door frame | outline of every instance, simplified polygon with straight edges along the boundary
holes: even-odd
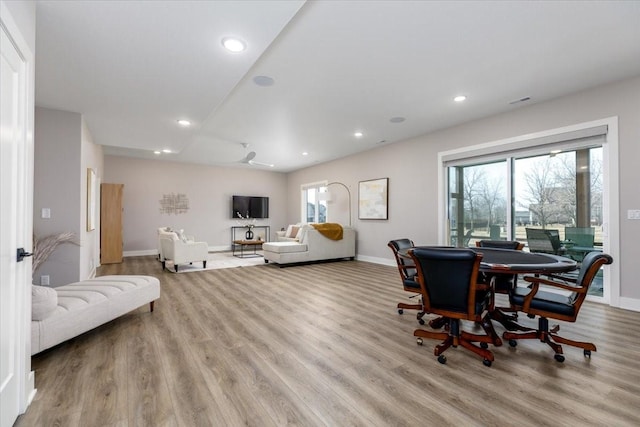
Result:
[[[24,76],[19,88],[21,124],[20,140],[16,148],[17,154],[17,196],[15,210],[16,218],[20,218],[16,231],[16,247],[23,247],[28,252],[32,252],[33,204],[34,148],[35,63],[33,51],[3,0],[0,4],[0,25],[9,38],[22,61]],[[24,413],[35,396],[35,375],[31,368],[31,285],[32,279],[31,258],[26,258],[24,263],[16,263],[16,273],[17,289],[15,301],[15,314],[17,327],[12,337],[17,345],[15,354],[18,395],[18,414]]]

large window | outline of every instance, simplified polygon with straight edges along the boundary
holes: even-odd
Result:
[[[302,222],[311,223],[325,223],[327,216],[327,201],[320,196],[320,193],[327,192],[326,183],[316,183],[314,184],[307,184],[302,186],[302,213],[301,218]]]
[[[468,149],[439,154],[444,180],[446,195],[443,243],[461,247],[474,245],[477,240],[486,239],[517,240],[526,244],[525,250],[537,251],[527,240],[527,228],[538,228],[556,231],[562,244],[561,253],[579,262],[590,251],[605,251],[613,255],[617,249],[611,245],[611,232],[615,229],[609,221],[614,205],[606,200],[617,200],[617,179],[612,186],[612,175],[605,172],[611,169],[611,153],[608,153],[607,126],[599,125],[566,132],[552,133],[539,137],[501,143],[479,145]],[[608,302],[610,298],[606,286],[610,281],[601,273],[590,289],[590,295]],[[613,187],[616,194],[607,194]]]

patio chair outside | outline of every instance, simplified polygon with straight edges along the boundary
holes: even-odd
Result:
[[[548,229],[526,228],[526,232],[529,251],[534,252],[546,253],[558,255],[564,255],[567,249],[563,246],[559,236],[559,230],[555,229]]]

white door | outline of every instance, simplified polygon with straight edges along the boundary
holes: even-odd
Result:
[[[30,227],[31,222],[25,218],[33,213],[27,211],[26,170],[27,146],[27,69],[26,64],[6,32],[4,26],[0,25],[0,227],[0,417],[0,427],[12,426],[17,416],[24,410],[25,370],[30,370],[25,348],[25,344],[28,333],[25,321],[27,308],[25,300],[30,293],[31,261],[17,263],[16,249],[28,243],[27,249],[31,249],[31,239],[25,243],[25,226]]]

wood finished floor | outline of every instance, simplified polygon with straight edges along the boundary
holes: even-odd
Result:
[[[331,426],[462,426],[507,425],[530,426],[640,426],[640,314],[586,302],[576,324],[562,323],[560,332],[568,337],[590,340],[599,347],[590,360],[583,357],[581,350],[565,346],[566,362],[555,362],[551,349],[537,341],[523,341],[515,348],[494,346],[495,362],[488,369],[477,356],[462,348],[447,350],[448,364],[439,364],[433,355],[434,339],[418,347],[412,333],[418,326],[413,313],[397,314],[395,304],[409,297],[401,289],[396,268],[355,261],[280,268],[274,265],[225,269],[186,274],[163,273],[154,257],[133,257],[120,264],[100,267],[99,274],[148,274],[160,278],[162,291],[152,314],[146,306],[32,358],[38,392],[27,412],[17,420],[16,426]]]

